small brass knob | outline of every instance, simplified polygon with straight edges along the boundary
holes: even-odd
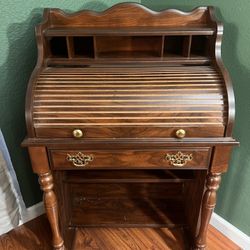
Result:
[[[178,129],[176,132],[176,137],[179,138],[184,138],[186,134],[186,131],[183,129]]]
[[[83,135],[83,133],[81,129],[77,129],[73,130],[73,133],[72,133],[75,138],[81,138]]]

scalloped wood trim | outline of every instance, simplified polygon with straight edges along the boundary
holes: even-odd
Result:
[[[88,10],[84,10],[74,13],[70,14],[63,11],[59,9],[50,9],[45,11],[48,12],[50,25],[54,27],[68,27],[66,26],[75,27],[96,27],[110,27],[140,27],[151,26],[166,27],[187,26],[185,25],[194,26],[203,26],[207,24],[208,12],[208,7],[201,7],[197,8],[190,12],[183,12],[178,10],[172,9],[165,10],[160,12],[156,12],[149,9],[142,5],[135,3],[121,3],[114,6],[102,12],[97,12]]]

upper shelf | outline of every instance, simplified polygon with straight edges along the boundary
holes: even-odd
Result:
[[[50,28],[44,31],[45,36],[91,36],[89,35],[101,36],[109,34],[112,35],[128,36],[135,35],[149,35],[147,36],[154,35],[212,35],[216,32],[213,28],[201,27],[185,27],[165,28],[146,27],[148,28],[143,27],[139,29],[137,28],[122,28],[118,29],[104,28],[106,27],[100,28],[76,28],[66,27],[64,28]]]

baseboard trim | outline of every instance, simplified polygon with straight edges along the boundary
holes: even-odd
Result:
[[[227,221],[220,216],[215,213],[213,213],[210,223],[210,224],[214,227],[224,235],[235,243],[244,250],[250,250],[250,237],[244,233]]]
[[[220,232],[234,242],[244,250],[250,250],[250,237],[248,236],[237,228],[215,213],[213,213],[210,223],[213,226]],[[27,208],[24,214],[23,213],[23,218],[20,224],[20,225],[25,223],[41,215],[45,212],[44,209],[43,202],[40,202],[31,207]]]
[[[34,219],[39,216],[45,213],[43,202],[40,202],[32,206],[27,208],[22,214],[22,219],[19,224],[20,225],[21,225],[29,221]]]

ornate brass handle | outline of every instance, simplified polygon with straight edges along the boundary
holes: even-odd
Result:
[[[178,167],[181,167],[186,165],[189,160],[190,162],[193,158],[192,154],[183,154],[183,153],[179,151],[177,154],[167,154],[165,157],[165,159],[169,161],[171,165]]]
[[[74,155],[68,154],[67,155],[66,160],[70,162],[72,162],[73,165],[77,167],[84,167],[89,164],[89,162],[93,161],[93,158],[95,158],[91,155],[86,155],[81,152],[78,152],[78,153]]]

